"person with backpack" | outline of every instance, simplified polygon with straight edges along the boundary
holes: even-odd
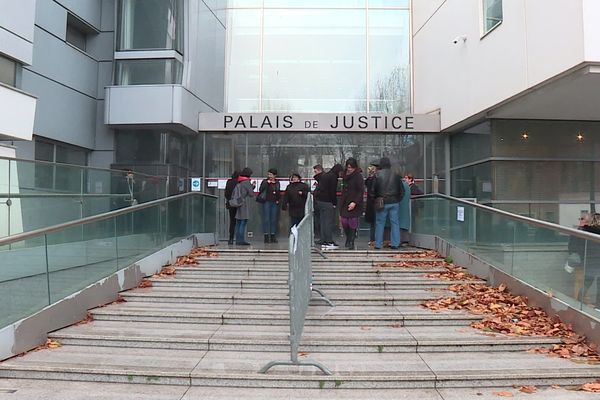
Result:
[[[231,200],[229,201],[230,207],[236,208],[236,212],[235,216],[236,220],[235,233],[235,237],[236,245],[251,245],[245,239],[247,222],[249,217],[249,198],[253,197],[254,191],[254,185],[251,183],[250,178],[252,174],[252,170],[246,166],[240,173],[237,180],[238,182],[233,191]]]
[[[228,211],[229,215],[229,234],[228,245],[234,245],[234,240],[236,221],[235,217],[237,212],[236,208],[230,206],[230,201],[232,197],[234,189],[238,182],[237,180],[239,176],[239,171],[234,171],[231,177],[227,180],[224,193],[225,199],[225,206]]]
[[[302,182],[301,177],[298,173],[293,173],[290,178],[290,183],[285,190],[282,202],[282,210],[289,210],[290,224],[290,228],[300,223],[305,214],[305,205],[310,189],[307,184]]]
[[[387,157],[382,157],[379,163],[379,170],[377,171],[375,185],[375,201],[374,205],[376,210],[375,249],[382,249],[384,230],[387,218],[389,217],[391,229],[391,249],[398,249],[400,245],[400,225],[399,216],[400,202],[404,196],[404,187],[401,175],[394,173],[391,169],[391,160]]]

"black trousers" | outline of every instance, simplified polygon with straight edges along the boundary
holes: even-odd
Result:
[[[230,208],[228,209],[229,213],[229,219],[230,217],[229,224],[229,240],[233,240],[235,233],[236,220],[235,218],[237,210],[237,208]]]

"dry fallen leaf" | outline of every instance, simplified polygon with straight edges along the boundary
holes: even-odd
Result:
[[[57,348],[62,347],[62,344],[56,340],[48,339],[45,345],[46,348],[53,349]]]
[[[597,381],[593,383],[588,383],[581,386],[580,390],[589,392],[593,392],[597,393],[600,392],[600,380]]]
[[[152,281],[151,281],[147,279],[143,279],[138,286],[140,288],[148,288],[153,286]]]
[[[531,394],[536,392],[537,391],[537,387],[535,386],[523,386],[521,387],[520,387],[519,391],[524,393]]]
[[[500,392],[493,392],[494,395],[502,397],[514,397],[513,393],[508,391],[502,391]]]

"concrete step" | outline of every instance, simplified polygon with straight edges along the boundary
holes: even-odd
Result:
[[[406,278],[398,277],[389,278],[385,277],[374,277],[370,279],[356,279],[346,276],[342,276],[334,279],[314,279],[313,284],[323,290],[336,289],[356,290],[361,289],[410,289],[443,288],[456,284],[475,283],[485,283],[485,281],[452,281],[438,280],[415,276]],[[185,277],[150,278],[154,287],[168,287],[209,288],[262,288],[267,289],[288,288],[287,278],[279,277],[255,277],[243,278],[215,276],[211,278]]]
[[[586,364],[577,364],[566,360],[518,352],[497,353],[491,358],[487,352],[454,352],[450,358],[446,353],[354,353],[319,352],[301,355],[300,359],[318,361],[333,371],[332,376],[323,376],[312,367],[276,366],[264,375],[257,371],[271,360],[289,360],[289,352],[194,351],[190,350],[119,348],[84,346],[65,346],[60,348],[30,353],[25,357],[14,358],[0,364],[0,378],[37,379],[130,383],[143,383],[213,387],[274,388],[336,388],[345,389],[372,388],[385,389],[463,387],[490,387],[520,385],[582,384],[596,379],[600,372],[600,367]]]
[[[289,326],[237,325],[203,325],[179,323],[158,323],[111,321],[94,321],[84,325],[73,326],[51,334],[50,337],[65,345],[174,349],[228,351],[288,351],[289,345]],[[471,328],[439,326],[434,327],[336,326],[309,326],[304,333],[300,348],[304,352],[402,352],[505,351],[522,351],[535,347],[558,343],[559,339],[540,337],[512,337],[504,335],[485,335]]]
[[[289,305],[288,288],[275,288],[267,289],[263,287],[259,288],[205,288],[157,286],[152,288],[123,292],[122,297],[129,302],[185,303],[228,304],[258,304]],[[421,289],[409,290],[395,290],[393,295],[387,290],[380,289],[347,291],[343,289],[330,288],[324,292],[335,305],[386,305],[390,306],[399,305],[416,305],[428,300],[455,295],[451,292],[446,290],[437,290],[433,291]],[[315,299],[313,305],[320,301]]]
[[[202,304],[146,303],[136,302],[116,304],[109,308],[101,308],[90,311],[95,320],[162,322],[177,322],[213,324],[289,325],[289,307],[284,305],[242,305]],[[351,325],[355,326],[370,325],[376,326],[455,325],[467,325],[481,317],[461,312],[446,312],[432,313],[418,306],[400,306],[396,307],[376,306],[339,306],[335,307],[323,306],[311,306],[306,316],[306,325]]]
[[[324,266],[313,266],[312,271],[315,276],[324,275],[331,275],[338,276],[349,275],[358,277],[378,275],[401,276],[422,276],[436,272],[445,272],[444,268],[400,268],[368,267],[337,265],[328,265]],[[247,276],[282,275],[288,276],[289,272],[287,264],[280,267],[274,267],[261,265],[253,266],[230,265],[226,266],[203,266],[205,265],[178,267],[176,269],[176,275],[187,276],[216,274],[227,275],[236,275],[243,274]]]

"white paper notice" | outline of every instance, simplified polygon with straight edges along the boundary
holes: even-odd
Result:
[[[457,221],[459,221],[464,222],[464,207],[460,206],[457,206]]]
[[[227,180],[225,179],[219,179],[218,181],[217,188],[222,190],[226,188],[226,184]]]

